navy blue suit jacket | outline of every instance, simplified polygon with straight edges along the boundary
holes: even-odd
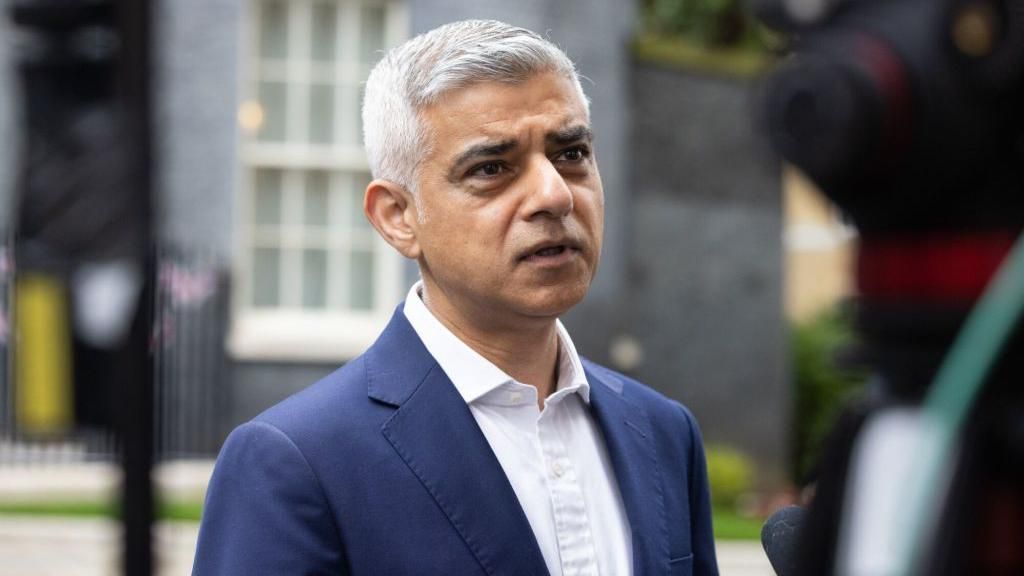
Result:
[[[462,397],[425,347],[399,308],[379,340],[364,354],[336,372],[236,429],[228,438],[220,454],[208,489],[193,571],[194,575],[369,575],[522,576],[547,574],[545,562],[513,489]],[[591,409],[606,442],[631,528],[636,575],[717,575],[712,535],[705,463],[699,432],[692,415],[682,406],[623,376],[584,360],[591,391]]]

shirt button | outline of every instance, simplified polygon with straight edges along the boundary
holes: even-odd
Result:
[[[552,471],[555,477],[561,478],[565,472],[563,465],[557,461],[552,464]]]
[[[520,391],[514,391],[509,393],[509,401],[513,403],[519,403],[523,397],[523,393]]]

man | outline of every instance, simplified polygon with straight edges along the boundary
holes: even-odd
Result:
[[[422,276],[379,339],[361,358],[233,431],[222,450],[207,494],[194,574],[510,575],[631,574],[716,574],[704,458],[696,423],[682,406],[621,375],[580,359],[558,317],[584,298],[599,261],[603,223],[603,191],[592,146],[588,105],[572,63],[557,47],[528,31],[494,21],[467,21],[444,26],[413,39],[386,55],[369,76],[364,109],[365,142],[374,176],[365,193],[365,213],[382,237],[403,255],[417,261]]]

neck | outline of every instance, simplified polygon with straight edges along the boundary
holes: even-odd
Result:
[[[432,297],[432,292],[425,281],[423,292],[423,302],[432,314],[454,334],[471,348],[517,381],[535,386],[538,392],[538,401],[543,409],[543,400],[554,391],[557,381],[559,344],[555,318],[533,318],[512,322],[453,306],[443,298]]]

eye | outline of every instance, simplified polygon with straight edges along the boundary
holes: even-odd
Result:
[[[590,150],[586,146],[581,145],[575,146],[562,151],[559,155],[557,159],[560,159],[570,163],[578,163],[583,161],[590,156]]]
[[[475,166],[469,170],[468,175],[472,177],[495,177],[507,171],[507,167],[502,162],[496,161],[488,161]]]

